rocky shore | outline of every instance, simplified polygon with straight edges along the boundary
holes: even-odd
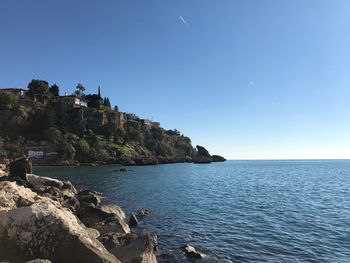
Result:
[[[118,205],[104,205],[102,194],[86,189],[78,190],[69,182],[32,174],[31,167],[26,159],[21,159],[11,166],[9,171],[4,171],[5,166],[0,169],[0,262],[28,262],[34,260],[39,260],[33,262],[101,262],[152,263],[157,262],[155,254],[157,245],[156,236],[146,233],[135,233],[131,231],[129,226],[125,221],[125,214]]]
[[[212,155],[202,146],[196,145],[197,150],[196,153],[192,156],[173,157],[153,156],[131,155],[124,155],[118,158],[111,158],[103,160],[97,161],[92,161],[85,163],[80,163],[72,158],[49,159],[45,158],[32,158],[33,164],[40,166],[64,166],[85,165],[89,166],[110,165],[132,166],[136,165],[156,165],[160,164],[183,163],[202,163],[223,162],[227,160],[223,157],[218,155]]]

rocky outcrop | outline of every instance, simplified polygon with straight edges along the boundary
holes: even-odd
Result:
[[[193,158],[193,162],[196,163],[204,163],[219,162],[223,162],[227,160],[223,157],[218,155],[215,155],[211,156],[207,150],[202,146],[196,145],[197,151]]]
[[[155,237],[151,235],[147,234],[138,234],[132,233],[122,236],[114,233],[108,233],[100,238],[101,241],[109,251],[123,262],[126,263],[132,263],[136,262],[145,263],[151,263],[156,262],[155,252],[157,248],[157,241]],[[134,251],[137,252],[131,255],[130,251]]]
[[[204,147],[197,145],[196,148],[197,148],[197,152],[193,159],[193,162],[196,163],[211,163],[212,161],[211,155],[209,153]]]
[[[85,226],[76,218],[72,212],[64,208],[57,202],[49,198],[39,196],[30,190],[22,186],[18,186],[15,182],[0,182],[0,188],[8,190],[6,195],[9,200],[12,200],[9,205],[2,206],[0,213],[0,260],[23,261],[38,258],[45,258],[55,262],[120,262],[115,256],[111,255],[99,241],[91,235]]]
[[[138,225],[138,220],[135,214],[133,212],[130,216],[129,221],[129,226],[132,227]]]
[[[189,245],[185,245],[182,249],[184,251],[185,255],[191,258],[199,259],[201,258],[205,258],[206,256],[204,252],[202,250]]]
[[[149,234],[131,233],[129,227],[125,222],[125,214],[119,206],[113,205],[101,205],[101,194],[96,192],[85,189],[78,192],[71,183],[50,178],[27,174],[27,184],[21,186],[16,182],[7,181],[8,177],[4,176],[4,180],[0,181],[0,261],[19,262],[29,261],[33,262],[109,262],[156,263],[155,255],[156,241],[155,237]]]
[[[32,172],[32,165],[27,158],[23,157],[25,158],[20,158],[14,161],[9,164],[9,175],[10,179],[16,180],[18,179],[23,180],[27,180],[26,174],[29,173],[31,174]]]
[[[129,166],[136,165],[135,161],[131,158],[133,157],[127,156],[125,156],[125,155],[121,157],[116,160],[117,163],[122,165],[125,166]]]
[[[101,194],[94,191],[91,191],[87,189],[86,189],[79,191],[79,193],[77,194],[77,198],[80,203],[83,204],[92,204],[96,206],[100,205],[102,199],[102,195]]]
[[[132,160],[137,164],[135,165],[154,165],[158,164],[158,160],[154,157],[147,157],[142,156],[138,157],[136,157]]]
[[[218,155],[212,155],[212,162],[223,162],[227,160],[223,157]]]
[[[192,162],[192,158],[190,156],[178,157],[164,157],[160,156],[156,159],[158,159],[158,164],[162,164],[177,163],[190,163]]]

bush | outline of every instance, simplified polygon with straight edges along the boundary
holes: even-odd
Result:
[[[17,106],[18,104],[18,98],[13,94],[9,92],[0,92],[0,109],[11,109]]]
[[[90,153],[90,146],[86,140],[82,139],[81,138],[75,147],[76,151],[76,157],[80,162],[84,162],[88,161]]]

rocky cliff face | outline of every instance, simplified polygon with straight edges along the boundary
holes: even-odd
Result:
[[[125,215],[119,207],[114,205],[105,206],[101,204],[101,196],[96,192],[85,190],[78,192],[71,183],[49,178],[27,174],[28,181],[9,181],[10,177],[3,171],[0,181],[0,261],[21,262],[37,259],[45,259],[49,261],[39,261],[40,262],[113,262],[152,263],[156,262],[155,252],[156,240],[154,236],[147,234],[131,233],[129,228],[125,221]],[[22,186],[17,183],[26,185]]]
[[[208,163],[212,161],[223,160],[222,158],[211,157],[209,153],[201,146],[195,150],[192,145],[190,139],[176,130],[166,130],[160,127],[158,123],[142,120],[133,114],[124,114],[122,122],[120,112],[105,109],[99,110],[92,108],[73,108],[59,102],[51,102],[44,104],[27,99],[20,100],[17,106],[10,109],[0,109],[0,159],[10,159],[25,155],[29,155],[29,151],[34,152],[33,163],[41,165],[70,165],[78,163],[112,163],[145,165],[163,163],[187,162]]]

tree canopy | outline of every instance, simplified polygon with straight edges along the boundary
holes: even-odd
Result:
[[[59,86],[55,84],[53,84],[49,89],[50,94],[53,96],[59,96]]]
[[[84,93],[86,89],[81,83],[78,83],[76,87],[75,95],[79,96],[80,97],[84,97],[85,95]]]
[[[49,85],[47,81],[37,79],[33,79],[28,85],[28,87],[27,96],[33,99],[38,99],[36,100],[42,101],[50,97],[49,89]]]

